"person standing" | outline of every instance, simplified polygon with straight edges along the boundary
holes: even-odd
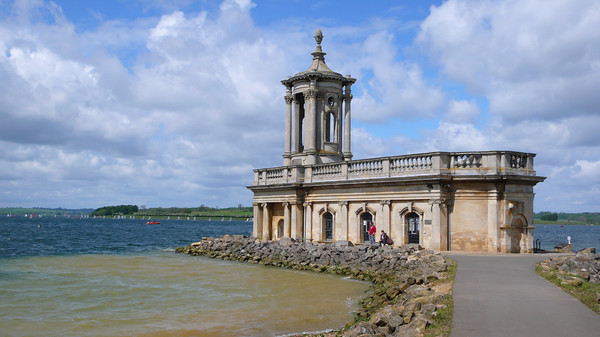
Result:
[[[374,223],[372,222],[371,222],[369,227],[368,230],[370,244],[373,245],[375,244],[375,238],[376,228]]]

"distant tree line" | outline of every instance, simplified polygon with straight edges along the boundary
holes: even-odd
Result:
[[[253,207],[245,207],[240,204],[236,207],[223,208],[215,207],[211,207],[204,205],[197,207],[169,207],[165,208],[161,207],[152,208],[148,208],[144,205],[139,206],[131,205],[107,206],[99,208],[90,213],[90,216],[102,216],[125,215],[147,216],[158,217],[175,216],[198,217],[221,217],[244,218],[251,218],[253,215]]]
[[[595,224],[600,224],[600,213],[595,212],[573,213],[552,212],[542,211],[544,212],[535,213],[533,218],[545,221],[554,221],[568,223]]]
[[[117,206],[107,206],[99,208],[93,211],[89,216],[102,216],[123,215],[129,215],[138,212],[138,205],[119,205]]]
[[[243,207],[241,204],[236,207],[223,208],[215,207],[211,207],[204,205],[197,207],[186,207],[182,208],[178,207],[172,207],[164,208],[162,207],[141,209],[135,214],[142,216],[186,216],[215,217],[224,217],[245,218],[252,217],[253,213],[253,207]]]

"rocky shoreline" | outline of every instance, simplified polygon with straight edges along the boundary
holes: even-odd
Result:
[[[372,282],[373,286],[368,296],[361,301],[362,309],[356,314],[355,321],[331,335],[340,336],[420,336],[436,314],[444,299],[450,291],[449,287],[437,287],[433,284],[446,277],[449,261],[439,254],[416,245],[407,245],[397,248],[362,245],[357,247],[348,242],[337,242],[333,244],[315,243],[299,243],[292,239],[284,238],[277,241],[262,241],[244,236],[231,236],[227,235],[219,238],[205,238],[189,246],[177,248],[176,252],[197,256],[198,255],[278,267],[346,275],[358,279]]]
[[[543,271],[555,273],[562,283],[578,286],[586,281],[592,284],[600,284],[600,254],[596,254],[595,248],[587,248],[578,252],[574,255],[562,256],[556,257],[543,261],[539,264]],[[598,294],[599,302],[600,300],[600,294]]]

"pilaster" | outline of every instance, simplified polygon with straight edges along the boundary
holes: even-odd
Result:
[[[381,200],[380,204],[382,208],[382,215],[383,216],[378,219],[380,223],[381,229],[383,229],[391,238],[392,236],[391,228],[390,213],[390,209],[391,201],[389,200]],[[392,234],[396,235],[396,232]]]
[[[305,231],[307,236],[306,239],[311,241],[313,240],[313,236],[312,215],[312,202],[304,202],[303,206],[305,207],[305,221],[306,231]]]
[[[269,205],[268,203],[264,203],[261,205],[263,210],[262,213],[262,239],[263,241],[267,241],[271,239],[271,234],[270,236],[271,228],[270,219],[271,217],[269,209]]]
[[[284,98],[286,103],[285,126],[285,144],[283,158],[284,156],[284,166],[288,166],[291,164],[292,128],[292,93],[291,86],[287,86],[286,93]]]
[[[348,240],[348,201],[341,201],[337,204],[340,206],[340,212],[339,216],[336,217],[336,221],[337,219],[339,223],[338,225],[340,230],[339,231],[338,239],[341,240]]]
[[[351,102],[352,98],[351,89],[351,84],[347,84],[345,87],[345,93],[343,97],[344,101],[345,101],[344,106],[344,143],[343,156],[345,161],[348,161],[352,159],[351,146]]]
[[[287,202],[282,203],[282,204],[284,211],[284,231],[283,236],[286,237],[291,237],[290,234],[291,221],[290,216],[290,204],[291,203]]]

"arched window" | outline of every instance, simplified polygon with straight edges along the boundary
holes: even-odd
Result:
[[[420,242],[420,219],[418,214],[413,212],[412,212],[408,214],[407,213],[406,217],[408,236],[408,243],[414,243],[419,244]]]
[[[361,229],[362,241],[365,242],[369,241],[369,236],[368,232],[369,224],[373,222],[373,218],[372,214],[368,212],[364,212],[361,216],[360,218],[361,222]]]
[[[336,137],[335,136],[336,123],[335,114],[332,112],[328,112],[326,118],[326,128],[325,126],[326,134],[326,141],[329,142],[335,142]]]
[[[284,220],[282,219],[280,219],[278,223],[277,234],[277,238],[285,237],[284,236]]]
[[[324,240],[333,240],[333,215],[329,212],[328,212],[323,215]]]

